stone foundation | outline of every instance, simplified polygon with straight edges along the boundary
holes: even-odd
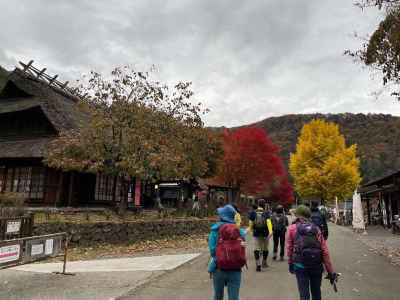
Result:
[[[123,222],[119,223],[104,222],[75,224],[77,223],[55,223],[35,224],[34,231],[34,235],[41,235],[62,232],[67,232],[71,237],[71,241],[73,245],[89,246],[98,243],[114,243],[114,244],[164,238],[173,236],[177,236],[209,233],[212,220],[181,219],[183,220],[171,220]]]

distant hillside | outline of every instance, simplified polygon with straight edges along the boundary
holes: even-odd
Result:
[[[271,139],[279,146],[286,165],[288,164],[290,153],[294,151],[297,141],[298,136],[303,125],[315,118],[322,118],[335,123],[339,124],[341,133],[345,135],[347,144],[357,143],[358,147],[358,155],[361,161],[361,169],[364,181],[365,182],[393,171],[400,170],[400,117],[380,114],[347,114],[327,114],[285,115],[285,116],[269,118],[251,125],[258,126],[265,129],[268,133]]]
[[[0,65],[0,90],[2,89],[6,81],[6,77],[8,76],[8,71],[3,68]]]

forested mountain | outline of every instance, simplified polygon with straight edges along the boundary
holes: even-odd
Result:
[[[341,132],[345,137],[348,145],[355,143],[358,145],[358,156],[361,161],[361,168],[363,179],[363,183],[396,170],[400,170],[400,117],[380,114],[354,114],[347,113],[343,114],[318,114],[290,115],[268,118],[262,121],[249,125],[261,127],[266,130],[270,137],[281,149],[281,153],[287,167],[289,161],[290,153],[294,151],[301,128],[306,123],[316,118],[321,118],[338,124]]]

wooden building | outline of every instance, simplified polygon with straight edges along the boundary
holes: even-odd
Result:
[[[365,212],[368,219],[368,224],[380,224],[386,227],[391,227],[396,218],[400,213],[400,171],[398,171],[388,175],[364,184],[360,190]]]
[[[54,139],[64,130],[76,129],[85,123],[88,117],[78,106],[79,99],[72,90],[67,88],[67,83],[63,84],[56,80],[57,76],[51,77],[45,74],[45,70],[39,70],[33,67],[31,61],[28,65],[22,64],[22,68],[17,68],[11,72],[5,85],[0,94],[0,192],[14,192],[25,198],[28,205],[51,206],[85,206],[91,204],[114,205],[125,197],[132,202],[134,187],[121,179],[101,174],[95,174],[72,172],[66,172],[46,167],[42,162],[48,145]]]

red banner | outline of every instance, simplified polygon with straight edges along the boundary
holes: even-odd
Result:
[[[140,206],[141,204],[141,180],[137,179],[136,178],[135,187],[135,202],[134,200],[135,206]]]

